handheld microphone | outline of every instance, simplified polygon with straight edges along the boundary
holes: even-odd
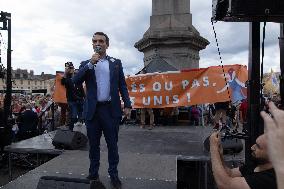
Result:
[[[100,54],[102,51],[102,47],[97,45],[96,47],[95,45],[94,52],[95,52]]]

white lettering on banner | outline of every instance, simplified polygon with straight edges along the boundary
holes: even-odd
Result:
[[[203,83],[204,81],[203,86],[205,87],[209,86],[209,82],[208,78],[209,80],[208,76],[204,76],[206,77],[203,77]]]
[[[178,95],[175,95],[171,96],[152,96],[154,97],[149,96],[145,97],[142,97],[143,101],[142,99],[142,105],[147,106],[149,106],[150,105],[152,100],[153,100],[153,104],[154,106],[158,106],[166,104],[166,105],[173,104],[178,104],[179,102],[179,97]],[[130,97],[131,102],[134,106],[135,102],[135,97]],[[163,98],[165,98],[164,102],[163,99]],[[171,103],[170,101],[171,98]]]
[[[194,79],[192,83],[192,87],[190,88],[195,88],[200,86],[199,81],[196,79]]]
[[[140,89],[140,92],[144,92],[145,90],[145,84],[141,84],[139,85]]]
[[[173,98],[173,102],[174,104],[178,104],[179,102],[178,95],[174,95]]]
[[[189,81],[187,80],[183,80],[182,83],[182,87],[183,91],[189,84]]]
[[[161,84],[159,82],[155,82],[153,85],[153,91],[160,91],[161,89]]]
[[[145,84],[141,83],[141,84],[132,83],[131,86],[131,92],[139,92],[141,93],[146,91],[146,87]],[[164,90],[168,91],[172,91],[174,86],[172,81],[169,81],[164,83]],[[153,91],[158,92],[162,90],[162,84],[159,82],[154,82],[152,88]],[[182,89],[185,90],[190,84],[189,80],[183,80],[181,81]],[[206,76],[202,78],[203,84],[201,84],[205,87],[208,87],[209,85],[209,80],[208,76]],[[200,82],[196,79],[194,79],[192,83],[191,88],[195,88],[200,87]]]
[[[143,97],[143,105],[149,106],[150,104],[150,99],[151,101],[150,95],[147,99],[148,101],[146,103],[146,99],[147,98]]]
[[[131,105],[132,106],[136,105],[135,104],[135,97],[130,97]]]
[[[191,101],[190,97],[190,93],[186,93],[187,98],[187,102],[190,102]]]
[[[165,90],[170,91],[171,91],[173,87],[172,80],[171,82],[170,80],[169,85],[168,87],[168,82],[165,82]]]
[[[170,104],[169,100],[169,96],[166,96],[166,103],[167,105]]]
[[[137,92],[136,84],[134,83],[132,84],[131,85],[131,92]]]
[[[159,98],[156,96],[154,96],[154,103],[155,107],[158,103],[158,105],[162,105],[162,96],[159,97]]]

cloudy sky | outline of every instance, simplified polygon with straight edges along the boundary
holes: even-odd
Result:
[[[134,47],[134,43],[141,39],[144,33],[148,28],[151,14],[152,0],[105,0],[103,1],[91,0],[0,0],[0,10],[12,13],[12,63],[13,69],[19,68],[23,69],[34,70],[37,75],[42,72],[54,74],[57,71],[63,71],[65,62],[72,61],[78,68],[80,61],[90,58],[92,53],[91,38],[94,31],[104,31],[110,36],[110,42],[109,55],[121,59],[123,62],[125,73],[130,74],[135,73],[143,67],[143,53],[138,52]],[[248,40],[249,32],[247,23],[231,23],[217,22],[215,26],[223,60],[223,64],[242,64],[247,65],[248,59]],[[211,16],[211,0],[191,0],[191,12],[193,16],[193,24],[203,37],[207,38],[211,43],[205,50],[201,51],[200,67],[206,67],[220,64],[213,31],[210,20]],[[280,71],[279,64],[279,48],[278,44],[279,30],[279,24],[268,23],[266,29],[265,51],[264,68],[266,72],[272,68],[276,71]],[[6,40],[7,32],[1,31],[4,40]],[[2,45],[2,56],[6,46]]]

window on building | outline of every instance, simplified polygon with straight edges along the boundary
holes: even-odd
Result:
[[[20,83],[23,84],[23,80],[20,80]]]
[[[28,81],[28,85],[30,85],[30,81]]]
[[[37,81],[35,81],[35,85],[37,85]]]

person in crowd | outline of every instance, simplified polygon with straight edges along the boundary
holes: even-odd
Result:
[[[243,127],[243,131],[247,130],[246,129],[247,120],[247,116],[248,106],[247,99],[243,99],[241,103],[239,108],[240,116],[240,121]]]
[[[117,167],[119,162],[118,146],[117,144],[120,119],[122,114],[120,95],[124,103],[124,115],[129,116],[131,109],[131,104],[126,83],[121,61],[119,59],[113,58],[107,55],[106,52],[109,46],[109,38],[104,32],[96,32],[92,38],[92,42],[94,53],[90,59],[82,62],[78,72],[73,78],[74,84],[80,84],[85,81],[86,87],[87,97],[84,104],[84,113],[90,147],[89,152],[90,163],[89,174],[87,178],[92,180],[92,182],[101,183],[98,174],[100,162],[100,139],[103,132],[108,148],[108,158],[109,166],[108,171],[113,188],[121,188],[121,182],[118,175],[118,171]]]
[[[237,126],[236,113],[237,109],[236,108],[232,103],[233,102],[230,102],[226,111],[226,125],[230,128],[234,128],[234,131],[237,132]]]
[[[212,169],[214,178],[218,188],[221,189],[268,189],[276,189],[276,179],[274,170],[271,162],[268,156],[267,141],[267,135],[263,134],[256,139],[256,143],[251,147],[252,152],[252,156],[257,164],[257,166],[253,167],[246,165],[236,168],[232,169],[226,166],[223,158],[222,147],[220,141],[220,136],[218,132],[214,132],[210,137],[210,149]]]
[[[224,124],[226,123],[226,111],[228,107],[229,102],[218,102],[214,104],[215,108],[215,113],[214,120],[215,124],[214,129],[219,129],[220,125],[220,121],[222,126]]]
[[[62,126],[60,124],[61,112],[61,108],[56,104],[54,107],[54,123],[55,127],[57,127]]]
[[[264,121],[265,127],[267,131],[268,145],[268,151],[269,157],[276,172],[278,189],[284,189],[284,152],[283,148],[284,144],[284,111],[277,108],[275,104],[273,102],[269,102],[268,105],[269,109],[269,113],[267,113],[264,111],[261,112],[261,115]],[[270,112],[271,115],[269,115]]]
[[[197,106],[198,105],[193,105],[190,110],[191,116],[191,121],[194,126],[198,126],[199,124],[200,111],[199,110]]]
[[[81,122],[82,118],[82,114],[83,110],[82,105],[84,97],[84,92],[82,84],[74,84],[72,80],[72,78],[74,75],[75,70],[72,62],[69,62],[65,63],[65,72],[63,77],[61,81],[61,83],[65,86],[66,90],[66,96],[69,109],[69,116],[70,120],[69,127],[70,130],[73,130],[74,126],[74,125],[79,119]]]
[[[60,124],[59,124],[60,126],[65,125],[67,125],[67,121],[66,116],[67,118],[67,113],[68,105],[64,103],[58,103],[58,105],[60,108]]]
[[[30,104],[27,104],[25,110],[22,114],[19,115],[18,124],[19,130],[17,134],[18,139],[21,140],[27,139],[33,137],[37,135],[38,116],[33,110],[32,112],[32,108]]]
[[[173,112],[172,114],[173,110],[173,107],[165,107],[162,111],[163,122],[162,120],[163,125],[173,125],[173,116],[172,118]]]
[[[163,120],[162,119],[162,114],[161,116],[162,112],[162,108],[154,108],[153,111],[155,120],[154,118],[154,122],[155,126],[157,126],[161,125]]]
[[[154,119],[155,121],[154,113],[152,108],[143,108],[140,110],[141,112],[140,116],[141,126],[139,127],[144,128],[145,128],[145,115],[147,111],[148,114],[150,119],[149,124],[149,129],[153,129],[154,127]]]
[[[177,125],[178,123],[179,109],[178,107],[173,107],[172,113],[173,125]]]
[[[214,104],[209,104],[208,111],[209,111],[208,114],[208,122],[209,124],[213,124],[214,125],[215,124],[214,117],[216,112],[215,109]]]
[[[52,98],[50,94],[48,94],[45,96],[46,97],[42,99],[42,111],[41,109],[42,112],[46,111],[46,109],[50,108],[51,104],[53,103]]]

